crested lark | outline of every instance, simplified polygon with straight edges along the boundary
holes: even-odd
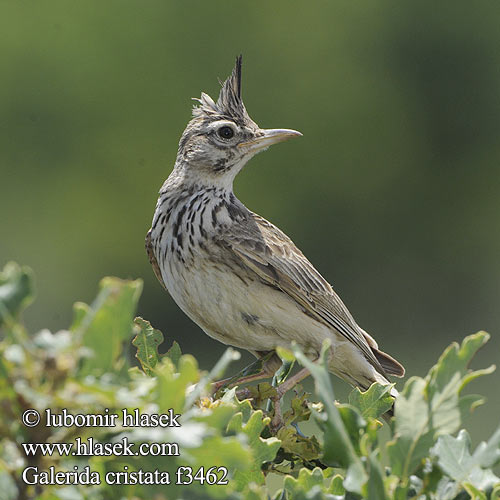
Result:
[[[241,59],[240,55],[230,77],[223,83],[217,103],[203,93],[181,138],[174,169],[161,188],[151,227],[146,238],[146,248],[156,276],[182,310],[211,337],[223,343],[247,350],[260,357],[280,346],[288,348],[294,340],[309,357],[317,358],[324,339],[330,339],[329,370],[354,386],[367,389],[374,381],[388,385],[387,375],[404,376],[403,366],[378,348],[374,339],[359,327],[344,304],[328,283],[287,236],[274,225],[246,208],[233,194],[233,179],[253,156],[271,145],[302,134],[290,129],[261,129],[249,116],[241,98]],[[264,371],[252,379],[271,375],[277,363],[268,363]],[[308,374],[303,369],[288,387]]]

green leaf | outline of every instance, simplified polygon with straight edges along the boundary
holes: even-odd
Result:
[[[500,483],[493,488],[493,489],[490,496],[490,500],[499,500],[500,498]]]
[[[160,363],[156,366],[155,373],[157,377],[157,385],[155,401],[157,402],[160,412],[166,412],[171,408],[180,413],[191,408],[192,404],[191,395],[192,385],[199,381],[200,375],[196,359],[190,355],[182,355],[179,361],[179,365],[177,369],[169,358],[163,357]]]
[[[180,358],[182,355],[181,349],[179,345],[176,341],[173,341],[172,345],[166,353],[165,356],[167,356],[173,363],[177,368]]]
[[[469,382],[482,375],[493,372],[494,368],[473,372],[468,370],[468,365],[476,352],[489,340],[490,336],[485,332],[479,332],[465,338],[460,347],[456,342],[447,348],[437,363],[430,371],[426,378],[427,383],[426,396],[430,409],[432,420],[432,426],[437,434],[456,432],[460,426],[462,410],[460,406],[460,393]]]
[[[450,479],[445,475],[438,483],[436,489],[436,493],[435,497],[440,500],[455,500],[460,492],[461,490],[460,486],[454,481]]]
[[[281,346],[279,346],[275,349],[277,354],[281,359],[283,361],[293,362],[296,359],[292,351]]]
[[[292,398],[290,402],[290,409],[284,412],[283,418],[285,425],[289,425],[293,423],[297,423],[309,420],[311,414],[311,410],[309,406],[307,398],[309,394],[304,393],[301,395],[297,395]]]
[[[277,437],[281,442],[281,448],[287,453],[289,453],[305,461],[318,460],[322,454],[321,447],[315,437],[307,438],[298,434],[296,428],[290,426],[286,427],[282,427],[277,433]]]
[[[139,361],[144,372],[149,376],[153,376],[155,367],[159,361],[158,347],[164,340],[162,332],[153,328],[149,322],[140,317],[136,317],[134,320],[134,330],[135,336],[132,343],[137,348],[136,357]],[[177,363],[175,360],[174,362],[175,366]]]
[[[204,438],[202,443],[198,446],[190,448],[183,448],[183,459],[188,459],[194,466],[198,467],[202,466],[208,469],[214,465],[219,466],[227,467],[231,474],[235,470],[241,470],[245,471],[253,467],[251,455],[237,438],[233,437],[209,436]]]
[[[99,294],[88,310],[84,317],[78,318],[76,331],[82,336],[83,345],[91,350],[93,355],[86,359],[81,369],[82,374],[101,374],[113,369],[113,365],[122,351],[122,344],[132,336],[133,325],[132,321],[142,289],[142,280],[129,281],[108,277],[101,280]],[[78,308],[80,316],[82,308]]]
[[[396,416],[395,427],[397,438],[387,445],[393,473],[404,478],[408,477],[426,455],[433,442],[433,435],[429,427],[429,410],[425,396],[426,383],[424,379],[417,377],[411,377],[396,400]]]
[[[369,478],[364,487],[364,497],[375,500],[384,500],[390,497],[385,493],[384,482],[384,476],[380,462],[378,459],[376,452],[372,452],[368,458],[369,470]]]
[[[191,406],[201,395],[206,389],[208,383],[221,377],[231,362],[238,360],[241,356],[239,352],[232,348],[227,348],[226,350],[217,362],[208,375],[204,375],[196,386],[190,393],[187,402],[187,406]]]
[[[332,479],[332,481],[328,491],[330,493],[337,496],[341,496],[345,495],[345,488],[343,487],[343,483],[344,479],[340,474],[336,474]]]
[[[339,463],[347,469],[346,478],[343,486],[349,491],[361,493],[362,487],[368,478],[361,461],[356,452],[345,427],[338,409],[334,403],[335,398],[327,366],[327,353],[330,346],[325,342],[318,362],[312,363],[295,344],[293,348],[293,352],[299,362],[309,370],[314,379],[317,393],[324,405],[325,413],[315,412],[315,416],[324,433],[324,450],[323,462],[333,466]]]
[[[277,395],[277,391],[275,387],[274,387],[268,382],[261,382],[254,386],[248,387],[249,397],[253,400],[258,404],[263,401]]]
[[[0,273],[0,325],[12,322],[18,319],[20,313],[32,302],[34,295],[33,274],[30,268],[25,266],[20,266],[13,262],[8,262]]]
[[[491,369],[474,372],[468,371],[468,364],[476,352],[490,338],[486,332],[479,332],[464,339],[461,346],[455,343],[448,347],[425,379],[414,377],[410,378],[395,403],[395,438],[387,446],[393,473],[402,477],[404,483],[427,455],[436,438],[440,435],[455,432],[459,427],[462,415],[467,409],[466,404],[475,405],[479,402],[477,398],[461,397],[460,393],[467,383],[480,375],[491,372]]]
[[[237,489],[242,490],[246,484],[253,482],[259,485],[265,483],[265,478],[262,472],[261,467],[263,463],[272,461],[275,457],[280,447],[280,442],[277,438],[273,437],[265,439],[261,437],[261,433],[264,428],[270,421],[270,417],[263,417],[263,411],[259,410],[252,413],[247,422],[243,424],[243,415],[241,412],[234,415],[227,427],[228,431],[244,434],[253,454],[253,461],[251,467],[246,470],[235,470],[234,479],[237,483]]]
[[[360,450],[360,439],[366,427],[367,423],[356,408],[348,404],[337,404],[336,406],[340,414],[343,423],[357,455],[361,455]]]
[[[304,468],[300,470],[297,479],[287,474],[283,484],[284,487],[280,498],[287,498],[291,500],[323,500],[335,498],[342,498],[345,494],[345,490],[342,485],[343,480],[340,474],[334,477],[329,487],[326,472],[317,467],[312,470]]]
[[[471,500],[487,500],[486,494],[477,489],[473,484],[466,482],[463,484],[464,488],[470,496]]]
[[[193,419],[203,423],[213,428],[224,430],[226,429],[229,422],[237,410],[237,406],[229,402],[222,402],[222,400],[216,400],[214,401],[210,398],[206,397],[201,399],[198,406],[203,410],[200,412],[194,413]]]
[[[500,463],[500,425],[499,427],[488,441],[489,442],[481,442],[477,447],[474,453],[472,458],[483,468],[490,467],[494,467]]]
[[[427,377],[434,392],[442,392],[449,384],[457,372],[461,375],[460,381],[466,383],[470,380],[470,374],[466,377],[468,365],[475,354],[491,337],[488,333],[481,331],[477,333],[466,337],[463,341],[461,347],[455,341],[446,349],[437,362],[431,369]]]
[[[294,360],[290,361],[284,359],[282,364],[273,377],[272,381],[272,385],[276,387],[284,382],[289,375],[293,368],[295,362]]]
[[[467,366],[474,353],[488,338],[481,332],[449,347],[426,378],[415,377],[409,380],[396,403],[396,417],[391,422],[395,433],[393,442],[388,446],[391,468],[382,468],[378,417],[390,407],[389,387],[374,384],[365,392],[354,390],[349,397],[349,404],[336,404],[326,362],[328,345],[323,346],[319,363],[313,363],[295,348],[297,360],[310,369],[315,382],[318,399],[302,393],[283,400],[283,425],[274,437],[265,412],[255,410],[256,400],[237,401],[235,389],[226,390],[219,400],[206,395],[209,382],[219,377],[238,354],[233,348],[227,350],[210,374],[200,371],[197,361],[191,355],[182,355],[175,341],[165,357],[157,354],[162,335],[143,319],[131,320],[140,290],[139,284],[110,278],[103,281],[98,297],[91,306],[76,304],[72,330],[52,334],[46,329],[22,342],[9,332],[0,343],[0,404],[4,418],[0,422],[0,498],[13,499],[20,495],[15,478],[20,476],[25,463],[17,444],[28,440],[47,443],[72,441],[77,434],[84,439],[90,435],[100,442],[116,442],[126,435],[132,442],[179,443],[182,456],[93,456],[88,463],[103,474],[109,470],[162,470],[175,471],[179,466],[190,465],[194,472],[200,467],[223,466],[228,468],[229,485],[211,486],[206,484],[176,485],[174,474],[167,491],[162,485],[103,484],[90,488],[76,484],[65,488],[45,486],[37,494],[41,499],[150,498],[167,494],[169,498],[252,500],[273,497],[264,475],[291,473],[274,498],[294,500],[324,500],[363,498],[402,500],[409,498],[438,498],[442,500],[465,498],[500,500],[499,478],[490,469],[500,463],[500,429],[472,453],[467,433],[449,435],[464,415],[483,401],[478,395],[462,395],[463,388],[474,379],[491,372],[493,368],[470,371]],[[107,428],[80,429],[76,434],[69,428],[28,429],[17,418],[27,406],[38,408],[67,409],[68,413],[103,414],[103,409],[119,415],[123,407],[144,412],[165,413],[171,408],[181,415],[179,429]],[[125,372],[128,366],[122,348],[135,328],[137,356],[148,376],[136,367]],[[314,432],[314,422],[322,428],[324,440],[304,436],[290,424],[310,420],[311,414],[316,421],[304,426],[308,433]],[[60,470],[71,469],[73,460],[53,455],[48,462]],[[268,384],[261,384],[255,391],[256,399],[266,399],[277,391]],[[284,350],[280,350],[284,364],[281,375],[284,379],[295,356]],[[251,371],[262,368],[262,359],[246,370]],[[97,353],[92,360],[84,360],[90,349]],[[309,469],[325,463],[334,467]]]
[[[475,452],[471,456],[470,449],[470,438],[466,430],[461,430],[456,438],[449,435],[440,436],[436,444],[431,451],[432,455],[436,456],[438,460],[438,464],[443,471],[445,473],[458,483],[465,487],[466,483],[479,490],[484,491],[497,484],[500,480],[488,467],[492,467],[500,458],[500,427],[493,435],[487,443],[482,443],[477,447]]]
[[[366,392],[362,392],[359,388],[355,388],[349,395],[349,404],[357,408],[361,413],[364,418],[378,418],[390,409],[393,405],[394,399],[390,394],[390,391],[394,384],[386,385],[382,385],[378,383],[373,383]]]
[[[459,402],[460,413],[461,417],[461,422],[466,417],[472,413],[475,409],[484,404],[486,400],[483,396],[474,394],[466,394],[468,395],[461,396]]]

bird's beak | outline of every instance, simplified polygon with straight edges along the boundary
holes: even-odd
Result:
[[[263,129],[261,135],[249,141],[238,144],[238,147],[244,147],[251,151],[257,152],[267,148],[271,145],[284,141],[292,137],[302,136],[302,133],[291,129]]]

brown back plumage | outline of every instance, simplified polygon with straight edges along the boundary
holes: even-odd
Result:
[[[390,356],[379,350],[374,340],[368,341],[366,333],[359,327],[342,301],[329,284],[287,236],[274,225],[256,214],[252,214],[253,221],[242,226],[232,226],[230,232],[221,234],[220,242],[225,245],[241,259],[243,263],[265,281],[279,288],[297,302],[308,315],[334,329],[358,347],[369,362],[384,376],[388,374],[404,376],[404,367]]]

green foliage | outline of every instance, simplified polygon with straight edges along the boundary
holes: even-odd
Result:
[[[136,335],[133,340],[132,343],[137,349],[136,357],[139,361],[143,370],[146,374],[151,376],[154,375],[154,369],[159,361],[158,346],[163,343],[164,338],[162,332],[153,328],[149,322],[137,316],[134,321],[134,332]],[[176,366],[181,353],[173,361]]]
[[[142,289],[142,281],[138,280],[132,281],[123,281],[116,278],[109,277],[103,279],[100,284],[99,294],[91,306],[79,303],[75,306],[77,310],[76,317],[71,330],[82,337],[82,345],[88,348],[91,354],[85,360],[82,367],[83,373],[101,374],[109,371],[117,360],[122,348],[122,342],[129,341],[132,331],[132,321]]]
[[[412,377],[407,383],[395,405],[398,418],[395,423],[395,438],[388,446],[390,461],[394,473],[402,477],[405,484],[427,454],[438,435],[457,432],[461,422],[461,414],[478,404],[480,399],[460,396],[462,389],[474,378],[492,371],[494,367],[484,370],[471,372],[466,369],[475,352],[488,340],[489,335],[483,332],[465,338],[460,349],[457,344],[453,344],[444,352],[439,361],[430,371],[426,378]]]
[[[462,427],[463,416],[483,402],[479,396],[462,394],[467,384],[494,369],[470,371],[468,365],[477,350],[487,342],[489,336],[482,331],[447,349],[426,377],[410,377],[396,401],[394,419],[387,414],[393,402],[389,388],[374,383],[367,391],[352,390],[347,403],[336,402],[326,360],[328,345],[324,345],[319,362],[312,363],[295,345],[292,351],[278,350],[284,364],[272,383],[278,385],[286,379],[295,361],[309,369],[315,382],[314,396],[299,389],[287,404],[282,403],[282,415],[275,413],[277,389],[268,382],[249,389],[250,400],[238,396],[238,388],[220,390],[216,397],[211,395],[210,382],[219,378],[238,354],[230,348],[209,374],[201,371],[195,358],[181,352],[175,340],[165,355],[157,353],[164,335],[141,317],[133,320],[142,282],[105,278],[101,283],[98,296],[92,305],[77,304],[72,326],[68,331],[28,333],[19,321],[19,312],[33,297],[31,272],[10,263],[0,275],[0,309],[3,313],[0,346],[0,499],[36,499],[45,500],[147,498],[240,499],[395,499],[500,499],[500,480],[492,469],[500,463],[500,427],[491,438],[472,451],[469,435]],[[30,407],[44,415],[47,408],[55,415],[65,409],[73,415],[135,414],[179,414],[179,426],[153,427],[25,426],[19,418]],[[77,456],[26,454],[22,443],[73,443],[77,438],[105,443],[121,443],[125,438],[136,446],[155,443],[179,446],[179,453]],[[21,473],[29,466],[44,471],[53,466],[58,470],[89,469],[100,474],[100,485],[44,485],[38,488],[21,481]],[[106,484],[106,474],[159,470],[170,472],[170,484]],[[284,476],[278,491],[269,491],[267,477]],[[202,478],[221,479],[223,468],[227,468],[227,484],[212,485]],[[131,337],[140,368],[126,356]],[[189,474],[181,473],[181,482],[175,477],[180,467],[189,467],[195,479],[188,486]],[[388,444],[381,439],[382,416],[391,436]],[[310,423],[311,435],[305,436],[296,426]],[[254,365],[243,372],[252,373],[260,367]]]
[[[8,263],[0,274],[0,325],[10,323],[11,328],[13,322],[17,319],[20,313],[32,300],[34,292],[32,273],[30,269],[24,266],[22,268],[13,262]]]
[[[500,479],[490,469],[500,461],[500,429],[497,430],[487,443],[481,443],[472,455],[470,451],[470,437],[466,430],[462,429],[456,438],[450,435],[440,436],[436,444],[431,451],[432,455],[437,458],[437,462],[440,467],[455,484],[454,488],[457,492],[460,486],[466,488],[471,487],[479,491],[485,491],[500,483]]]
[[[357,408],[364,418],[378,418],[388,411],[389,411],[393,404],[393,399],[390,395],[390,390],[394,385],[383,386],[378,384],[373,384],[366,392],[362,392],[359,388],[355,388],[349,395],[349,404]]]

